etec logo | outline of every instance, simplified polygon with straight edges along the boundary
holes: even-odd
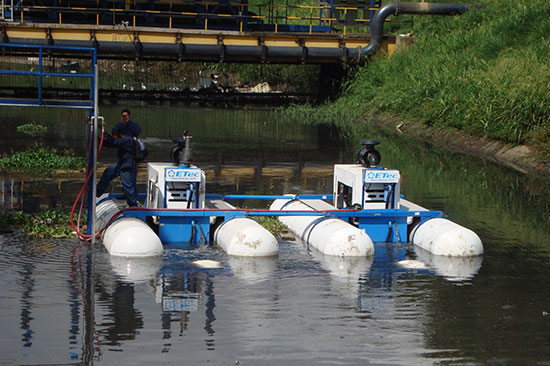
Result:
[[[366,183],[367,182],[372,182],[391,183],[395,183],[399,182],[399,172],[397,171],[367,171],[365,178]]]
[[[200,169],[167,169],[165,174],[166,178],[166,181],[178,181],[195,182],[200,181]]]

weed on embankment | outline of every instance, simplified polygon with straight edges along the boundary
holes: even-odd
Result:
[[[333,103],[327,103],[319,107],[295,106],[286,111],[288,116],[311,123],[332,123],[345,128],[348,133],[353,134],[353,126],[369,116],[397,116],[400,122],[421,124],[446,129],[457,129],[473,135],[483,136],[514,144],[532,144],[544,160],[550,161],[550,144],[547,138],[550,134],[550,56],[550,7],[546,0],[482,0],[465,2],[486,4],[483,9],[471,10],[460,16],[416,16],[414,28],[415,42],[413,46],[399,51],[389,58],[379,54],[365,65],[352,70],[339,98]]]

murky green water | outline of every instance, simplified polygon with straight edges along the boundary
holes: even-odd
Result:
[[[193,251],[171,250],[154,260],[131,260],[109,257],[101,245],[93,247],[75,240],[31,241],[13,234],[0,234],[0,364],[153,364],[274,365],[361,364],[384,365],[451,364],[455,365],[548,364],[550,349],[550,204],[548,183],[475,158],[453,154],[403,137],[387,136],[378,131],[364,131],[364,137],[379,137],[384,165],[402,170],[402,191],[410,201],[444,211],[451,219],[478,232],[485,246],[485,256],[471,260],[444,260],[421,257],[431,266],[429,270],[406,270],[394,266],[400,248],[377,245],[375,258],[345,259],[326,257],[293,242],[280,242],[280,256],[268,259],[231,258],[216,248]],[[167,160],[170,138],[188,129],[194,137],[195,161],[208,171],[207,190],[211,193],[331,193],[331,166],[336,162],[352,162],[356,146],[343,147],[334,131],[282,121],[270,110],[221,110],[168,106],[132,107],[134,119],[142,124],[153,159]],[[36,109],[26,115],[14,110],[0,109],[1,151],[22,147],[30,141],[16,132],[14,122],[31,118],[50,127],[44,144],[85,150],[85,116],[82,112]],[[0,173],[3,209],[70,206],[82,182],[75,178],[46,181]],[[194,259],[213,259],[222,262],[222,269],[197,269],[190,264]],[[105,106],[100,109],[112,126],[118,118],[120,106]],[[111,150],[101,155],[104,163],[114,159]]]

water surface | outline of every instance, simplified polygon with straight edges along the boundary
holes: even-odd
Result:
[[[271,365],[328,365],[547,364],[550,351],[550,293],[547,284],[550,273],[550,190],[546,182],[486,162],[372,130],[344,145],[334,131],[281,120],[279,114],[264,110],[222,110],[169,106],[134,106],[134,118],[142,124],[153,159],[166,160],[171,138],[187,128],[194,137],[195,161],[207,171],[209,193],[331,193],[333,163],[353,161],[357,143],[363,136],[380,138],[384,165],[402,170],[402,190],[407,198],[428,208],[442,210],[455,221],[478,232],[485,246],[485,256],[471,259],[438,258],[417,251],[418,257],[430,266],[425,270],[408,270],[394,264],[404,257],[406,246],[377,244],[373,258],[346,259],[327,257],[298,242],[281,241],[279,257],[252,259],[230,257],[214,247],[193,251],[167,250],[162,258],[135,260],[110,257],[101,245],[93,246],[71,239],[34,241],[16,234],[0,234],[0,275],[3,290],[0,295],[0,364],[158,364]],[[80,178],[42,179],[3,173],[2,178],[2,209],[68,207],[80,187]],[[49,112],[33,114],[50,128],[45,143],[84,151],[86,134],[79,115]],[[9,141],[20,141],[20,147],[29,142],[17,134],[12,124],[22,116],[2,109],[0,123],[6,133],[0,144],[5,152]],[[197,269],[190,263],[197,259],[213,259],[221,262],[222,269]],[[102,111],[114,126],[121,106],[103,106]],[[112,152],[106,151],[101,161],[113,161]]]

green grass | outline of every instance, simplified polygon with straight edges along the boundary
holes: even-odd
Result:
[[[257,216],[259,217],[255,217],[255,220],[267,230],[272,234],[275,236],[279,234],[282,230],[286,230],[289,229],[274,216]]]
[[[309,106],[292,108],[286,114],[313,123],[332,123],[343,126],[349,133],[353,133],[354,125],[371,116],[396,116],[404,123],[419,122],[427,126],[461,130],[470,134],[484,136],[510,143],[532,143],[544,157],[550,158],[550,147],[548,142],[550,113],[550,39],[550,7],[545,0],[483,0],[474,2],[486,4],[485,8],[468,12],[461,16],[450,17],[434,16],[415,16],[415,45],[409,48],[401,50],[388,59],[380,54],[366,65],[353,70],[338,100],[316,108]]]

